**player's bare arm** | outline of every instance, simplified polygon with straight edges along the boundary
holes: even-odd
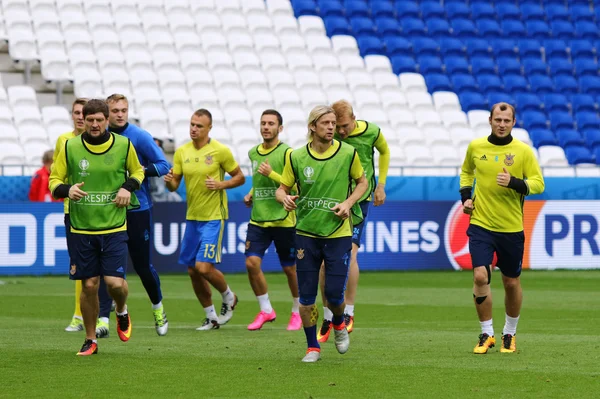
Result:
[[[165,181],[167,189],[171,192],[172,192],[176,191],[179,187],[183,176],[173,173],[173,169],[171,168],[167,174],[163,176],[164,181]]]

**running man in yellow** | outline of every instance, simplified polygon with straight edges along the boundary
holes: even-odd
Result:
[[[73,123],[73,130],[62,134],[57,139],[53,159],[54,163],[60,152],[65,146],[67,140],[80,135],[85,131],[85,126],[83,114],[83,108],[88,100],[83,98],[78,98],[73,102],[71,115]],[[81,280],[76,280],[75,303],[75,308],[73,317],[70,323],[64,330],[70,332],[82,331],[84,328],[80,305],[80,300],[82,289],[82,285]],[[67,238],[67,248],[70,254],[69,242],[68,238],[70,234],[69,203],[69,198],[64,198],[64,215],[65,230]]]
[[[492,299],[490,286],[493,257],[495,252],[497,256],[497,266],[500,270],[505,291],[505,323],[502,334],[501,353],[512,353],[516,351],[516,331],[522,303],[522,290],[520,280],[524,247],[523,207],[525,196],[543,193],[545,186],[541,171],[532,148],[513,137],[511,133],[516,121],[514,108],[506,103],[498,103],[492,107],[489,120],[492,133],[488,136],[474,140],[469,144],[460,175],[460,190],[464,213],[471,215],[469,227],[467,231],[469,238],[469,248],[472,260],[474,281],[473,296],[482,331],[473,353],[484,354],[495,345],[495,339],[492,318]],[[474,196],[471,195],[474,181],[476,181]]]
[[[183,178],[185,181],[187,200],[186,227],[180,250],[179,263],[187,266],[194,291],[206,314],[203,324],[196,329],[201,331],[215,329],[231,320],[238,298],[230,289],[222,272],[214,267],[215,263],[221,262],[224,221],[228,219],[228,206],[226,190],[245,184],[245,178],[239,166],[228,147],[209,137],[209,133],[212,127],[212,115],[207,109],[199,109],[191,116],[190,135],[192,141],[177,148],[174,157],[174,168],[164,177],[168,190],[173,191],[178,189]],[[213,305],[211,289],[208,282],[220,292],[223,300],[219,317]],[[225,180],[225,172],[231,176],[231,180]]]

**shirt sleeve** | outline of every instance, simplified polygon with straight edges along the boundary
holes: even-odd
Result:
[[[385,185],[386,183],[389,166],[391,154],[386,140],[381,131],[378,137],[374,144],[375,147],[380,154],[379,159],[379,170],[378,183]]]
[[[144,179],[144,171],[142,166],[139,161],[136,150],[133,145],[129,141],[129,147],[126,165],[127,169],[129,173],[129,178],[133,178],[139,182],[140,186]]]
[[[238,164],[235,160],[231,151],[229,147],[223,146],[221,151],[223,155],[223,160],[221,164],[223,169],[228,173],[230,173],[234,171],[239,165]]]
[[[165,175],[169,172],[170,166],[162,151],[154,141],[150,134],[144,131],[143,131],[138,142],[138,146],[137,151],[146,164],[148,168],[155,168],[158,177]]]
[[[183,151],[181,147],[176,150],[176,151],[174,155],[173,162],[174,162],[173,169],[173,174],[180,175],[184,174],[183,173],[183,168],[182,170],[183,165],[182,158],[182,153]]]
[[[475,165],[473,161],[472,152],[472,143],[470,143],[467,149],[466,155],[461,168],[460,179],[460,189],[470,187],[472,187],[474,182],[475,176],[474,171],[475,173]]]
[[[66,140],[63,145],[60,149],[59,153],[55,160],[51,169],[51,172],[49,180],[49,188],[52,194],[57,187],[62,184],[67,184],[67,173],[66,154],[65,150]]]
[[[64,148],[64,144],[66,140],[62,137],[64,136],[59,136],[57,139],[54,152],[53,155],[53,162],[55,162],[59,154],[62,150]]]
[[[292,167],[291,156],[285,164],[283,172],[281,176],[280,184],[282,184],[290,188],[294,186],[296,179],[294,175],[293,169]]]
[[[526,153],[527,155],[524,164],[523,170],[524,178],[529,190],[527,195],[531,195],[540,194],[544,192],[545,188],[545,184],[541,169],[533,152],[530,148],[526,148]]]
[[[350,172],[350,176],[355,180],[359,179],[360,177],[364,175],[364,170],[360,162],[360,160],[357,152],[355,150]]]

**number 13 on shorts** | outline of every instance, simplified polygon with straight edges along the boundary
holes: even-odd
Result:
[[[204,253],[204,257],[210,259],[215,259],[216,251],[215,252],[216,246],[215,244],[205,244]]]

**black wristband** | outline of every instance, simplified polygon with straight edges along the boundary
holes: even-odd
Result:
[[[133,192],[139,189],[140,185],[138,181],[136,179],[130,178],[120,187],[123,188],[130,192]]]
[[[154,164],[150,164],[145,170],[145,177],[157,177],[159,176],[158,171],[155,165]]]
[[[69,192],[71,185],[65,184],[60,184],[60,185],[56,187],[53,193],[54,198],[61,199],[68,198]]]
[[[517,178],[513,176],[511,176],[508,186],[508,188],[510,188],[523,195],[527,195],[529,190],[527,185],[525,181],[522,179]]]
[[[469,199],[471,199],[472,193],[472,187],[464,187],[460,189],[461,198],[461,202],[464,204],[465,201]]]

